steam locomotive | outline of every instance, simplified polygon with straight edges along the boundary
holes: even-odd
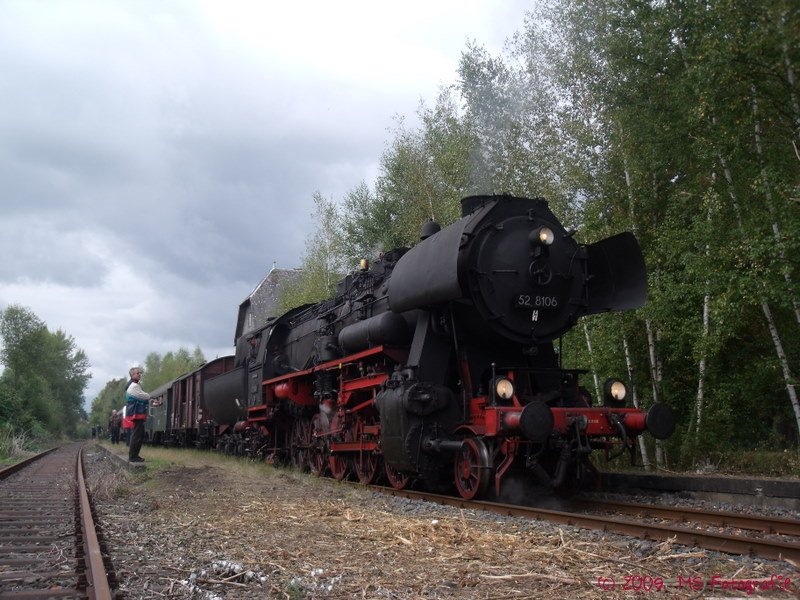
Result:
[[[501,494],[504,482],[520,476],[556,492],[584,486],[594,472],[589,456],[594,450],[633,452],[634,439],[646,430],[659,440],[671,436],[675,421],[669,406],[656,403],[647,411],[626,407],[627,390],[622,380],[608,380],[598,404],[578,381],[583,370],[563,368],[556,342],[584,315],[639,308],[646,300],[646,271],[640,247],[632,233],[622,233],[589,245],[580,245],[551,212],[545,200],[503,196],[474,196],[462,199],[462,218],[443,229],[429,221],[417,245],[384,253],[373,265],[363,264],[339,283],[334,297],[320,303],[298,307],[247,333],[237,326],[236,355],[213,361],[156,391],[162,405],[151,407],[150,436],[211,447],[231,453],[291,463],[297,467],[341,479],[353,475],[365,485],[383,476],[398,490],[416,482],[436,491],[454,487],[464,499]]]

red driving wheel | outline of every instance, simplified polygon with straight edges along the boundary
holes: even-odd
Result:
[[[465,499],[470,500],[485,493],[491,480],[491,468],[488,450],[482,440],[476,437],[469,437],[463,440],[460,450],[456,453],[454,467],[455,482],[460,495]]]

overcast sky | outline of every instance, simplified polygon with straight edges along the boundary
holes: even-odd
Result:
[[[207,359],[231,353],[238,305],[273,266],[298,267],[309,229],[314,191],[337,201],[362,181],[372,184],[397,114],[412,118],[421,100],[431,105],[440,86],[455,81],[459,56],[470,40],[498,53],[506,39],[520,29],[530,2],[477,0],[335,1],[304,2],[164,0],[0,1],[0,299],[0,310],[13,303],[29,308],[53,330],[63,329],[88,355],[92,377],[86,396],[86,407],[110,379],[125,377],[130,366],[142,363],[147,354],[200,346]]]

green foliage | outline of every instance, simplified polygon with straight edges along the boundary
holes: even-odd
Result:
[[[145,390],[153,390],[170,381],[186,373],[194,370],[206,362],[201,350],[197,346],[191,354],[186,348],[181,347],[175,352],[167,352],[163,357],[156,353],[151,353],[146,357],[144,365],[144,373],[140,382]]]
[[[338,207],[334,202],[325,198],[318,191],[314,196],[315,210],[311,217],[315,223],[314,233],[306,242],[306,251],[301,264],[301,275],[297,280],[279,290],[278,305],[281,312],[308,303],[318,302],[333,295],[336,285],[344,269],[347,251],[341,233],[341,220]]]
[[[27,441],[27,437],[25,433],[14,427],[9,422],[2,422],[0,425],[0,460],[4,460],[10,458],[18,456],[24,451]]]
[[[25,414],[23,400],[20,395],[18,389],[13,385],[11,377],[0,376],[0,422],[5,423],[11,423],[18,419]]]
[[[372,192],[366,183],[362,183],[351,191],[345,197],[340,216],[341,230],[341,251],[345,265],[358,265],[361,259],[375,260],[382,252],[403,246],[405,242],[397,225],[402,203],[396,198],[385,195],[379,196]]]
[[[478,192],[472,181],[472,162],[477,141],[469,124],[459,113],[452,90],[444,89],[433,108],[421,106],[418,115],[423,126],[417,130],[408,130],[403,120],[399,121],[393,140],[381,160],[381,174],[376,183],[376,195],[380,202],[392,207],[395,212],[391,222],[392,240],[407,246],[417,243],[423,225],[431,219],[446,227],[460,216],[460,198]]]
[[[662,370],[664,399],[675,407],[680,422],[676,441],[693,453],[680,459],[686,464],[714,448],[747,448],[760,443],[778,447],[798,441],[797,431],[775,349],[764,319],[762,304],[769,302],[793,372],[800,367],[797,321],[792,318],[792,303],[797,301],[797,253],[786,250],[795,244],[800,210],[792,195],[798,184],[796,146],[798,109],[787,69],[797,69],[799,51],[787,33],[797,28],[798,14],[785,3],[693,3],[563,2],[555,0],[541,10],[545,25],[527,26],[530,32],[552,31],[550,50],[564,95],[571,98],[570,114],[581,115],[604,140],[594,174],[596,195],[584,206],[584,228],[609,234],[603,223],[634,227],[643,246],[650,272],[650,300],[641,313],[658,333],[657,352]],[[594,324],[605,316],[592,318],[596,361],[602,368],[619,342],[619,331]],[[705,360],[702,434],[694,435],[700,359]],[[638,336],[636,378],[648,380],[649,366],[642,340],[641,323],[629,331]],[[702,320],[704,299],[708,298],[710,325],[705,331]]]
[[[108,428],[108,423],[112,410],[119,410],[123,408],[125,403],[124,396],[128,377],[108,381],[96,398],[92,400],[88,423],[89,427],[99,425],[106,429]]]
[[[76,347],[73,338],[61,331],[50,332],[44,323],[28,309],[17,305],[10,305],[0,315],[0,335],[3,341],[0,357],[5,369],[0,379],[0,420],[7,422],[19,431],[33,431],[43,428],[52,435],[75,435],[79,421],[85,416],[82,409],[83,397],[90,376],[88,372],[89,364],[85,353]]]

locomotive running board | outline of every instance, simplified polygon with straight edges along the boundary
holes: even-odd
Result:
[[[368,357],[383,354],[387,356],[398,363],[403,363],[407,360],[408,350],[401,348],[389,347],[381,345],[370,349],[320,364],[305,370],[286,374],[270,379],[262,381],[262,385],[271,385],[288,380],[309,375],[317,372],[340,369],[345,364],[353,363]]]

